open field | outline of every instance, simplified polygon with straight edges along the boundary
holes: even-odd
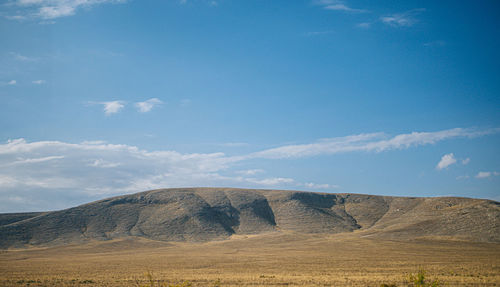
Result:
[[[331,235],[320,234],[308,235],[286,232],[273,232],[254,236],[234,236],[228,240],[203,243],[169,243],[136,238],[89,243],[89,244],[1,251],[0,262],[0,286],[137,286],[148,284],[146,273],[151,272],[153,279],[162,284],[171,284],[189,281],[195,286],[213,286],[218,279],[221,286],[239,286],[243,285],[264,286],[296,285],[305,286],[378,286],[382,283],[408,286],[408,275],[424,267],[428,277],[439,279],[443,286],[500,286],[500,243],[476,243],[434,239],[405,242],[369,239],[359,232]]]

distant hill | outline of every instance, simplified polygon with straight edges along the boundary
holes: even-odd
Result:
[[[299,233],[327,233],[358,232],[360,236],[396,240],[409,240],[421,238],[435,238],[465,240],[480,242],[500,242],[500,203],[489,200],[450,197],[428,198],[395,197],[353,194],[337,194],[271,190],[255,190],[224,188],[180,188],[155,190],[106,199],[59,211],[35,213],[0,214],[0,248],[19,247],[26,245],[81,243],[90,240],[103,240],[131,236],[167,241],[208,241],[225,239],[234,234],[258,234],[268,232],[289,231]]]

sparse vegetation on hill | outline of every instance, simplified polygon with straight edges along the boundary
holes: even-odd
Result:
[[[357,231],[369,237],[402,240],[411,240],[424,237],[436,237],[483,242],[500,242],[500,207],[498,202],[463,198],[411,198],[350,194],[334,194],[288,191],[231,189],[227,188],[193,188],[156,190],[111,198],[60,211],[24,214],[0,214],[0,248],[19,247],[26,245],[55,245],[87,242],[91,240],[105,240],[133,236],[165,241],[202,242],[225,239],[235,235],[260,234],[271,232],[293,231],[300,233],[339,233]]]

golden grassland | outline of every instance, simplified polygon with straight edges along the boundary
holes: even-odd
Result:
[[[56,247],[34,248],[0,251],[0,286],[151,286],[146,272],[151,275],[155,285],[177,284],[188,281],[194,286],[213,286],[220,282],[220,286],[278,286],[289,285],[312,286],[380,286],[384,283],[399,286],[412,286],[409,282],[409,275],[423,268],[430,279],[438,279],[441,286],[500,286],[500,243],[476,243],[439,239],[422,239],[409,242],[387,241],[364,238],[358,233],[330,235],[319,234],[311,235],[288,233],[270,233],[256,236],[234,236],[229,240],[201,243],[168,243],[135,238],[90,243],[83,245],[69,245]]]

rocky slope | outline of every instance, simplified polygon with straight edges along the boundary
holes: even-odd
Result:
[[[500,203],[488,200],[450,197],[426,198],[393,197],[353,194],[334,194],[290,191],[233,189],[227,188],[186,188],[155,190],[111,198],[59,211],[39,213],[0,214],[0,248],[19,247],[26,245],[78,243],[93,239],[102,240],[131,236],[136,236],[165,241],[206,241],[224,239],[234,234],[257,234],[267,232],[326,233],[359,232],[360,236],[401,240],[408,240],[426,237],[456,239],[483,242],[500,242]]]

